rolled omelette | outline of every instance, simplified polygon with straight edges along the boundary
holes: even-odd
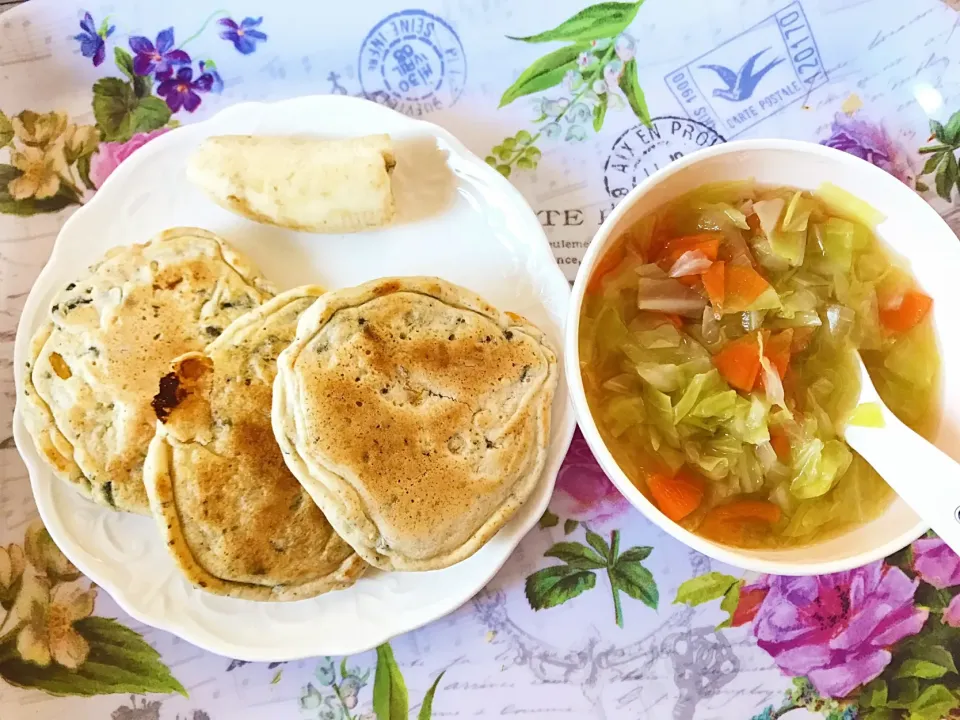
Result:
[[[211,137],[205,140],[189,159],[187,177],[220,206],[255,221],[295,230],[318,233],[352,233],[390,224],[396,214],[391,182],[391,172],[396,163],[390,135],[380,135],[325,140],[302,137],[248,136],[236,135]]]

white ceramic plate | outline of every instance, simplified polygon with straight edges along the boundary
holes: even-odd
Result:
[[[177,129],[149,143],[116,170],[89,204],[76,213],[61,230],[50,260],[29,295],[19,327],[15,350],[17,390],[21,389],[30,336],[42,321],[54,293],[113,246],[145,241],[165,228],[181,225],[204,227],[222,235],[248,255],[281,290],[312,282],[334,289],[389,275],[435,275],[472,289],[498,307],[522,314],[543,329],[559,351],[571,289],[552,256],[540,224],[520,193],[446,131],[370,102],[341,96],[315,96],[268,104],[238,104],[203,122]],[[546,508],[576,423],[562,378],[554,408],[549,460],[535,495],[495,537],[470,559],[445,570],[423,573],[371,573],[350,589],[295,603],[262,603],[219,597],[193,588],[180,576],[149,518],[114,512],[84,500],[56,478],[39,458],[17,410],[13,424],[17,445],[28,467],[38,508],[52,537],[74,563],[137,620],[174,633],[203,648],[230,657],[259,661],[357,653],[443,616],[464,603],[494,575]],[[256,224],[221,210],[187,182],[185,160],[206,136],[224,134],[349,136],[389,132],[397,145],[398,163],[394,178],[400,222],[388,229],[363,234],[322,236],[291,232]]]

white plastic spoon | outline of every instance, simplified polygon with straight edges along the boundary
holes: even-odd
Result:
[[[847,425],[844,434],[847,443],[863,457],[907,504],[956,552],[960,553],[960,464],[905,425],[887,408],[879,396],[862,361],[858,355],[861,371],[860,404],[870,403],[879,407],[883,420],[883,427],[871,427],[859,425]]]

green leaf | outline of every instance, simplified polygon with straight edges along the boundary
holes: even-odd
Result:
[[[554,557],[566,563],[573,568],[587,570],[604,568],[608,565],[606,559],[598,555],[591,549],[579,543],[573,542],[562,542],[554,545],[544,553],[545,557]]]
[[[904,661],[893,676],[894,679],[913,677],[924,679],[938,679],[948,672],[947,668],[936,663],[921,659],[911,658]]]
[[[949,144],[946,139],[945,129],[942,124],[934,120],[930,120],[930,131],[933,136],[942,143]]]
[[[659,592],[651,572],[637,562],[623,562],[622,560],[617,562],[613,569],[609,571],[611,580],[615,588],[621,590],[633,598],[639,600],[654,610],[658,608]]]
[[[116,64],[119,70],[131,80],[135,78],[136,74],[133,67],[133,57],[130,53],[120,46],[114,47],[114,55]]]
[[[950,118],[944,129],[945,142],[955,147],[960,141],[960,111],[956,111]]]
[[[520,169],[532,170],[536,168],[536,163],[532,161],[525,157],[519,157],[516,162],[516,166]]]
[[[506,164],[498,164],[495,169],[502,175],[506,178],[509,178],[511,173],[511,167]]]
[[[425,695],[418,715],[418,720],[431,720],[432,716],[432,709],[434,697],[439,683],[445,672],[443,670],[437,677]]]
[[[717,629],[725,627],[731,626],[734,614],[739,604],[740,590],[742,582],[738,581],[729,587],[723,596],[720,606],[721,610],[727,612],[729,617],[720,624]]]
[[[604,538],[588,529],[587,528],[585,534],[587,542],[599,553],[601,557],[606,558],[610,557],[611,550]]]
[[[10,119],[0,110],[0,148],[6,147],[12,140],[15,134]]]
[[[548,509],[542,515],[538,523],[539,529],[545,529],[555,527],[559,521],[559,517]],[[491,156],[485,159],[488,165],[496,165],[496,159]]]
[[[960,172],[956,158],[952,153],[948,153],[944,162],[938,171],[936,177],[936,189],[939,196],[948,201],[951,200],[953,189],[957,182]]]
[[[10,182],[23,174],[18,169],[10,165],[0,164],[0,214],[6,214],[24,217],[40,214],[57,212],[73,204],[78,204],[78,199],[75,194],[63,188],[55,195],[49,198],[41,199],[30,198],[21,200],[14,199],[10,194],[8,187]]]
[[[921,154],[926,154],[937,153],[951,149],[950,146],[943,144],[937,144],[919,148],[918,153]]]
[[[857,698],[860,707],[869,708],[869,707],[880,708],[887,706],[888,690],[886,681],[881,678],[877,678],[865,686],[859,694]]]
[[[640,562],[646,559],[651,553],[653,548],[649,546],[636,546],[630,548],[621,554],[618,562]]]
[[[392,649],[388,642],[377,647],[377,662],[374,682],[373,697],[373,708],[378,720],[408,720],[409,704],[408,692],[401,672],[394,658]]]
[[[935,684],[925,689],[921,695],[909,706],[910,713],[910,720],[940,720],[947,717],[951,712],[960,706],[960,702],[948,688],[941,684]]]
[[[735,577],[717,572],[711,572],[683,582],[678,589],[674,604],[686,604],[693,607],[718,598],[724,597],[731,587],[740,583]]]
[[[535,146],[529,146],[524,150],[523,157],[535,163],[539,161],[542,155],[541,151]],[[571,532],[580,524],[576,521],[572,520],[567,520],[565,524],[565,529],[569,524],[571,527]]]
[[[161,661],[159,653],[147,644],[140,635],[109,618],[89,617],[76,622],[74,627],[89,643],[90,649],[87,659],[77,670],[70,670],[54,663],[44,667],[16,658],[0,662],[0,677],[14,686],[39,689],[54,695],[69,695],[88,696],[121,693],[140,694],[177,692],[187,697],[186,689],[172,676],[168,667]]]
[[[918,642],[911,651],[913,656],[934,663],[943,667],[949,672],[958,673],[953,654],[942,645],[930,645],[930,636],[924,632],[923,638],[923,642]]]
[[[515,137],[516,142],[521,146],[526,145],[531,142],[532,138],[531,134],[525,130],[519,130]]]
[[[934,172],[946,155],[948,151],[946,150],[942,150],[930,156],[927,160],[920,174],[925,175]]]
[[[277,670],[277,672],[276,672],[271,680],[270,684],[273,685],[277,684],[280,682],[282,675],[282,670]]]
[[[915,183],[915,187],[918,192],[925,192],[929,190],[929,186],[925,183],[918,179]]]
[[[95,186],[90,177],[90,168],[92,155],[84,155],[77,159],[77,169],[81,179],[88,189],[95,189]]]
[[[627,62],[619,82],[619,86],[624,93],[631,108],[639,120],[645,125],[650,127],[652,122],[643,91],[640,85],[638,71],[635,59]]]
[[[568,535],[574,531],[579,525],[579,521],[569,519],[564,522],[564,534]],[[529,149],[524,154],[524,159],[535,164],[539,159],[539,153],[537,153],[537,157],[534,157],[530,154]]]
[[[138,97],[134,90],[133,85],[118,78],[107,77],[100,80],[94,85],[93,110],[103,140],[124,142],[138,132],[147,132],[164,127],[171,118],[171,111],[165,102],[155,97]]]
[[[593,129],[598,132],[601,130],[608,107],[609,97],[606,93],[600,97],[600,102],[595,106],[593,114]]]
[[[340,667],[340,671],[341,679],[345,678],[348,674],[347,665],[347,656],[344,656],[341,661]]]
[[[498,107],[504,107],[518,98],[548,89],[561,83],[567,71],[576,69],[576,60],[580,53],[589,48],[589,43],[580,43],[560,48],[542,57],[529,66],[503,94]]]
[[[857,715],[858,720],[899,720],[900,714],[889,708],[871,708],[862,713]]]
[[[507,36],[511,39],[527,42],[570,41],[586,41],[605,38],[612,38],[624,31],[634,19],[644,0],[630,3],[614,2],[604,2],[586,8],[551,30],[531,36],[523,37]]]
[[[585,570],[578,570],[567,565],[559,565],[542,569],[528,576],[525,583],[525,594],[532,609],[538,610],[555,607],[568,601],[595,587],[596,577],[593,572]]]
[[[889,684],[889,690],[887,704],[888,707],[899,709],[907,709],[919,696],[919,681],[915,678],[904,678],[906,679],[892,680]]]

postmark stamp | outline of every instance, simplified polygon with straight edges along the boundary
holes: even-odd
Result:
[[[708,125],[730,137],[738,135],[792,104],[808,97],[810,92],[828,81],[815,39],[799,0],[795,0],[777,12],[728,41],[665,76],[666,84],[690,118]]]
[[[618,201],[642,180],[676,159],[696,150],[725,142],[725,138],[708,125],[688,118],[663,116],[652,118],[651,127],[639,124],[627,130],[616,139],[604,166],[604,185],[607,192],[614,201]]]
[[[466,79],[466,58],[459,37],[449,24],[440,17],[419,9],[411,9],[392,14],[377,23],[364,40],[359,52],[358,73],[362,91],[369,96],[387,95],[395,109],[409,115],[417,116],[452,106],[462,93]]]

